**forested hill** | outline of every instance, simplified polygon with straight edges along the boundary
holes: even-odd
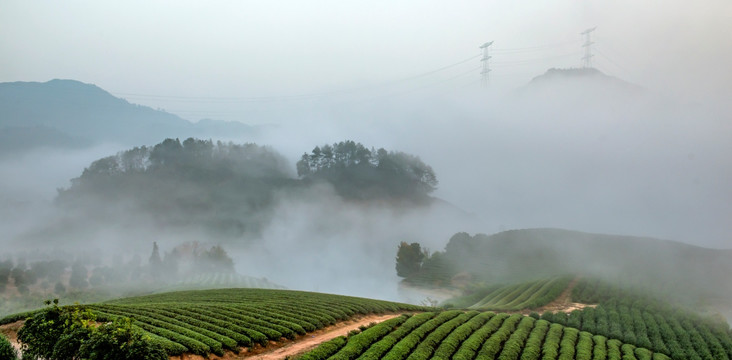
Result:
[[[671,241],[637,237],[595,234],[556,229],[527,229],[506,231],[492,235],[457,233],[447,242],[444,251],[433,254],[423,262],[419,268],[406,276],[408,281],[425,284],[440,284],[449,286],[452,279],[459,274],[464,278],[469,277],[476,282],[493,283],[499,281],[530,279],[540,276],[567,274],[597,276],[664,294],[672,294],[694,301],[724,297],[728,298],[732,293],[732,282],[728,276],[732,271],[732,250],[709,249]]]
[[[227,235],[257,234],[267,224],[278,201],[289,198],[298,198],[315,184],[326,183],[333,188],[336,196],[348,201],[362,202],[367,201],[392,202],[414,206],[430,204],[432,199],[429,195],[438,182],[431,168],[412,155],[382,149],[370,151],[360,143],[345,141],[322,147],[330,152],[330,161],[318,156],[320,147],[316,147],[312,156],[305,155],[297,166],[299,177],[295,173],[295,167],[274,149],[254,144],[235,144],[189,138],[185,140],[168,139],[152,147],[138,147],[95,161],[66,189],[59,190],[57,204],[71,214],[82,213],[76,222],[94,218],[98,224],[107,222],[137,224],[143,219],[163,228],[192,226]],[[67,225],[55,230],[62,232]]]
[[[402,152],[388,151],[382,148],[369,150],[361,144],[349,140],[331,145],[316,146],[310,154],[304,153],[297,164],[298,175],[307,179],[326,181],[333,184],[338,192],[343,196],[351,198],[364,199],[380,198],[405,199],[416,201],[423,201],[428,199],[427,195],[436,189],[438,182],[432,168],[424,163],[417,157]]]

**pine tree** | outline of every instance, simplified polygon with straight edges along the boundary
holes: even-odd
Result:
[[[153,278],[158,278],[158,277],[163,269],[162,262],[159,252],[158,246],[155,241],[153,244],[153,250],[151,255],[149,259],[150,270]]]

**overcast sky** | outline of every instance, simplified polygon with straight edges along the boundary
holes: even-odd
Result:
[[[729,106],[705,108],[696,104],[729,102],[732,96],[732,0],[684,1],[680,0],[384,1],[72,1],[0,0],[0,82],[72,79],[96,85],[131,102],[160,108],[192,121],[207,118],[255,123],[292,122],[255,141],[271,145],[293,160],[312,146],[347,139],[417,154],[434,167],[442,184],[435,195],[487,220],[479,231],[546,226],[590,231],[653,236],[731,248],[729,215],[732,211],[731,120]],[[644,87],[667,100],[645,107],[613,104],[611,109],[564,112],[577,106],[571,101],[559,102],[562,111],[534,103],[504,106],[499,97],[486,99],[483,92],[460,91],[480,86],[480,45],[492,40],[490,86],[499,92],[521,87],[548,69],[580,67],[582,55],[582,31],[593,27],[594,66],[603,72]],[[682,103],[696,110],[678,111],[668,104]],[[44,191],[68,185],[67,175]],[[419,94],[406,99],[397,95]]]
[[[22,1],[0,0],[0,81],[46,81],[58,77],[92,83],[128,100],[177,113],[188,119],[213,118],[257,122],[246,115],[253,103],[278,103],[293,95],[352,94],[358,96],[363,88],[377,92],[414,91],[427,87],[446,89],[474,86],[479,82],[479,45],[492,40],[491,81],[494,87],[512,88],[520,86],[551,67],[575,67],[581,65],[581,31],[597,26],[594,36],[595,66],[604,72],[667,94],[684,96],[695,101],[712,94],[719,98],[732,97],[732,2],[725,0],[683,1],[679,0],[561,1],[303,1]],[[420,75],[457,63],[461,64],[415,78]]]

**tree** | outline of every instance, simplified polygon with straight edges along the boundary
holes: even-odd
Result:
[[[58,299],[46,302],[49,307],[34,314],[18,332],[18,338],[23,344],[23,359],[73,360],[77,359],[100,360],[125,360],[142,359],[161,360],[169,358],[166,352],[159,347],[151,344],[150,339],[132,326],[131,319],[123,317],[116,318],[113,322],[104,324],[97,327],[95,323],[96,317],[94,313],[80,305],[58,307]],[[0,341],[0,352],[3,346]]]
[[[156,242],[153,243],[153,249],[149,261],[150,268],[151,274],[153,278],[157,278],[160,274],[163,268],[158,246]]]
[[[26,321],[24,325],[18,332],[18,338],[22,344],[23,359],[40,359],[57,360],[76,359],[73,355],[81,345],[81,340],[87,336],[95,319],[94,313],[79,306],[58,307],[58,298],[52,301],[45,301],[48,307],[36,313]]]
[[[233,261],[222,247],[217,245],[212,247],[209,250],[202,253],[197,257],[197,266],[203,272],[220,272],[231,273],[235,272]]]
[[[406,199],[420,201],[425,199],[429,193],[435,190],[438,182],[432,168],[421,161],[418,157],[400,152],[389,152],[382,148],[377,150],[370,150],[360,143],[348,140],[337,143],[315,147],[310,154],[304,153],[296,165],[298,176],[303,178],[323,180],[331,183],[341,196],[359,199],[384,198]]]
[[[15,349],[4,335],[0,334],[0,359],[9,360],[17,360],[17,353]]]
[[[419,243],[414,243],[408,244],[405,242],[401,242],[398,249],[396,260],[396,267],[397,275],[401,277],[407,278],[417,274],[420,270],[426,254],[423,252]]]
[[[88,340],[84,341],[79,349],[78,354],[79,358],[90,359],[117,360],[134,360],[138,359],[155,360],[167,360],[169,357],[165,351],[161,348],[152,344],[149,337],[144,335],[133,327],[131,319],[121,317],[115,319],[114,322],[104,324],[93,330]]]

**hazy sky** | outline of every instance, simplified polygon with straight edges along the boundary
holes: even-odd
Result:
[[[372,146],[414,153],[433,166],[441,183],[436,195],[481,218],[482,232],[529,227],[561,227],[586,231],[654,236],[730,248],[732,193],[728,190],[732,173],[732,121],[728,105],[704,107],[696,104],[728,102],[732,95],[732,0],[504,1],[70,1],[0,0],[0,82],[72,79],[96,85],[131,102],[161,108],[190,120],[208,118],[256,123],[290,122],[258,139],[234,139],[272,145],[293,161],[315,145],[350,139]],[[503,104],[501,98],[463,90],[480,87],[479,45],[493,40],[490,85],[499,92],[520,87],[548,69],[581,66],[581,32],[594,26],[594,66],[608,74],[641,85],[665,100],[649,105],[609,102],[596,93],[599,110],[576,108],[573,94],[566,94],[559,106],[538,106],[553,101],[542,95],[538,102]],[[68,184],[69,174],[80,174],[88,156],[59,182],[47,186],[44,193]],[[668,104],[680,103],[690,110],[679,111]],[[467,230],[457,226],[444,233]]]
[[[732,97],[732,2],[725,0],[684,1],[678,0],[558,1],[226,1],[0,1],[0,81],[45,81],[55,78],[67,78],[95,84],[128,100],[177,113],[188,119],[212,118],[258,122],[251,112],[263,103],[277,105],[291,95],[317,94],[365,96],[363,89],[387,94],[393,91],[418,91],[425,87],[445,89],[473,86],[479,81],[479,58],[425,76],[413,77],[478,56],[481,43],[494,40],[491,79],[495,87],[518,87],[551,67],[579,67],[581,60],[581,31],[595,26],[595,65],[602,71],[668,94],[690,96],[694,101],[711,93],[720,98]]]

